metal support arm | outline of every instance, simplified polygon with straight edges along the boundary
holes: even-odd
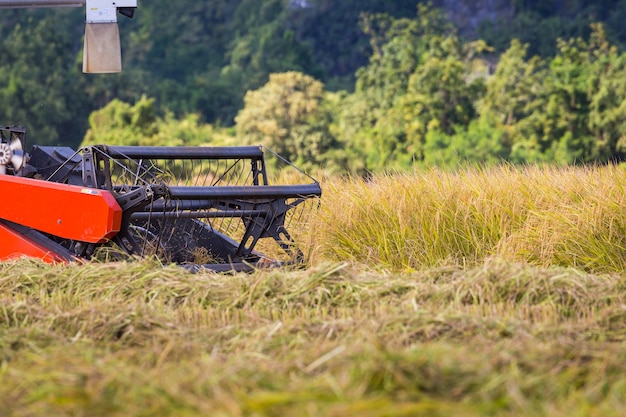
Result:
[[[80,7],[85,5],[86,0],[18,0],[0,0],[0,8],[26,8],[49,7]]]

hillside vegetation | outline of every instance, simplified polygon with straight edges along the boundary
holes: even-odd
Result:
[[[0,264],[0,414],[4,416],[346,416],[622,416],[626,411],[625,287],[623,231],[625,171],[616,167],[552,169],[502,167],[488,170],[470,169],[454,174],[435,171],[372,177],[371,181],[326,179],[323,206],[312,220],[308,241],[311,265],[303,271],[274,270],[243,274],[192,273],[151,260],[123,263],[99,263],[49,266],[25,260]]]
[[[589,37],[555,40],[558,52],[550,58],[529,55],[529,45],[513,40],[494,65],[490,60],[494,50],[482,40],[468,42],[459,36],[441,10],[420,5],[414,18],[393,18],[388,15],[362,15],[361,26],[370,39],[372,53],[368,63],[357,71],[354,91],[331,92],[319,79],[300,71],[271,72],[263,85],[245,92],[242,108],[237,111],[233,127],[207,125],[197,113],[178,118],[171,112],[160,114],[157,100],[144,95],[133,104],[115,99],[91,114],[84,143],[133,144],[263,144],[304,168],[314,170],[321,167],[330,172],[349,172],[359,175],[375,172],[437,166],[453,170],[468,164],[496,165],[504,161],[514,164],[580,165],[594,163],[618,163],[626,160],[626,85],[623,79],[626,55],[610,42],[605,27],[600,24],[591,24]],[[179,120],[184,129],[174,127]]]
[[[331,1],[168,1],[157,0],[141,5],[134,20],[121,19],[124,61],[124,73],[94,76],[80,73],[81,36],[84,18],[80,10],[9,10],[0,15],[1,52],[5,58],[0,66],[0,118],[5,124],[22,123],[29,129],[28,144],[77,146],[85,140],[161,144],[219,144],[224,137],[239,143],[261,142],[307,168],[325,167],[334,172],[364,173],[438,165],[453,168],[468,162],[491,164],[505,160],[515,164],[544,163],[563,165],[623,161],[626,157],[625,86],[623,76],[626,59],[621,49],[624,39],[619,18],[624,8],[620,0],[595,1],[511,2],[504,13],[489,12],[489,1],[471,6],[465,0],[433,2]],[[448,16],[458,21],[461,12],[477,20],[473,38],[459,32]],[[198,127],[196,132],[158,130],[179,123]]]

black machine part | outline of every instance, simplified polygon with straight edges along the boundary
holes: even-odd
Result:
[[[287,225],[303,218],[302,211],[309,201],[318,202],[322,192],[319,183],[310,177],[308,183],[292,185],[268,185],[264,148],[251,146],[245,147],[139,147],[98,145],[86,147],[76,151],[66,147],[36,146],[31,151],[29,165],[35,172],[34,176],[44,180],[112,191],[122,210],[122,221],[119,234],[102,246],[115,246],[130,255],[145,256],[155,255],[166,261],[184,265],[190,269],[207,268],[218,271],[229,270],[248,270],[259,266],[293,264],[301,264],[304,260],[304,254],[287,230]],[[77,256],[89,257],[96,252],[97,247],[52,238],[58,243],[74,251]],[[261,240],[273,241],[283,256],[279,260],[256,250]]]

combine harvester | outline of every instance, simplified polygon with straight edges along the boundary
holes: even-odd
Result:
[[[6,202],[0,212],[0,261],[21,257],[35,257],[51,263],[87,260],[102,253],[113,254],[113,260],[123,256],[156,256],[168,263],[176,263],[193,270],[206,268],[217,271],[242,271],[262,267],[303,263],[304,257],[287,228],[303,228],[307,212],[318,204],[322,189],[317,181],[291,166],[304,180],[297,185],[269,185],[266,158],[267,150],[258,146],[226,147],[143,147],[95,145],[76,150],[66,147],[34,146],[29,154],[25,152],[25,129],[8,126],[0,129],[0,194]],[[137,0],[87,0],[87,25],[83,68],[85,72],[121,72],[121,55],[115,14],[116,10],[132,17]],[[57,1],[51,0],[9,1],[0,0],[0,7],[39,7],[84,5],[85,1]],[[90,16],[105,17],[106,22],[95,22]]]

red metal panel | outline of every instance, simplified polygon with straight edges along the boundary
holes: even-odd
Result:
[[[42,259],[44,261],[50,263],[58,263],[67,261],[65,258],[61,257],[32,241],[20,234],[15,232],[2,224],[0,224],[0,259],[6,260],[24,257],[30,257]]]
[[[119,232],[121,224],[122,210],[111,193],[107,191],[26,178],[15,177],[8,175],[0,175],[0,218],[63,238],[93,243],[105,242]]]

